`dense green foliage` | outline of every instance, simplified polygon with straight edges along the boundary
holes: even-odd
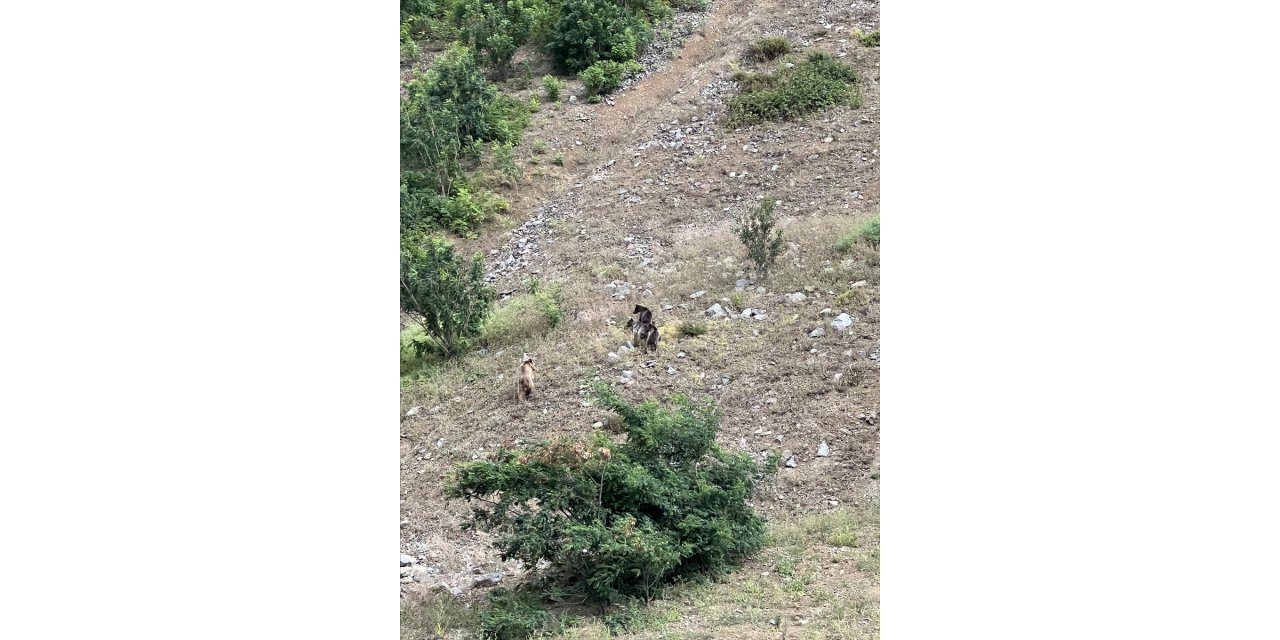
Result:
[[[416,342],[415,347],[420,353],[434,346],[444,355],[456,355],[465,347],[468,340],[478,335],[496,297],[494,291],[484,280],[484,261],[478,252],[468,261],[456,255],[452,245],[439,238],[428,238],[420,245],[410,236],[401,240],[400,302],[402,310],[410,313],[421,325],[430,341],[422,340]]]
[[[643,68],[639,63],[632,61],[621,63],[609,60],[603,60],[595,63],[579,73],[579,78],[583,83],[589,97],[608,94],[620,87],[624,78],[642,72]]]
[[[487,640],[524,640],[531,637],[545,625],[549,616],[548,610],[534,597],[517,595],[506,589],[498,588],[488,594],[488,606],[480,610],[481,626],[481,636]]]
[[[775,205],[773,200],[766,198],[761,204],[739,218],[734,231],[748,251],[748,257],[755,263],[760,279],[766,278],[770,268],[777,258],[784,250],[781,230],[774,228],[776,223],[772,216]]]
[[[621,444],[598,432],[585,441],[559,440],[523,449],[502,449],[483,461],[459,464],[445,490],[449,497],[480,501],[469,524],[500,534],[497,544],[504,559],[518,558],[531,568],[544,559],[552,564],[547,577],[561,580],[569,588],[599,601],[616,602],[634,597],[653,599],[675,577],[704,572],[720,573],[763,543],[763,522],[746,504],[757,467],[747,454],[723,451],[714,441],[720,415],[713,402],[697,403],[676,395],[669,410],[652,401],[632,406],[601,382],[593,387],[597,400],[620,416],[628,437]]]
[[[548,36],[547,51],[554,63],[565,71],[578,72],[601,60],[623,62],[636,59],[643,47],[647,45],[652,36],[650,27],[639,13],[625,10],[612,0],[563,0]]]
[[[841,105],[857,108],[861,106],[861,94],[857,89],[858,77],[854,69],[824,53],[814,53],[794,68],[780,71],[775,75],[739,76],[740,94],[729,100],[730,117],[728,122],[730,126],[743,126],[770,120],[792,120],[813,112]]]
[[[479,157],[487,142],[513,164],[510,154],[511,146],[519,143],[529,119],[529,104],[509,96],[498,94],[495,87],[485,79],[472,53],[464,47],[454,46],[444,53],[428,71],[406,84],[407,99],[401,104],[401,232],[431,229],[447,229],[463,235],[507,206],[506,201],[496,195],[471,189],[464,166],[468,159]],[[506,166],[508,175],[519,177],[518,167]]]
[[[460,36],[462,41],[481,54],[486,64],[502,77],[506,76],[510,68],[511,60],[518,48],[524,45],[549,19],[549,10],[545,0],[458,0],[455,10],[456,21],[460,26]]]
[[[451,195],[446,197],[428,187],[432,183],[424,174],[406,171],[401,173],[400,209],[402,234],[433,229],[446,229],[460,235],[466,235],[480,224],[507,208],[508,204],[506,200],[490,192],[482,191],[474,193],[464,184],[455,185]]]

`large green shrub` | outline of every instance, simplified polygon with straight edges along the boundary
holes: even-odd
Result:
[[[412,96],[407,103],[402,104],[400,123],[400,143],[401,161],[407,166],[417,168],[424,181],[429,179],[431,188],[446,196],[453,192],[453,184],[465,178],[460,161],[463,150],[463,143],[460,134],[460,125],[452,104],[436,104],[420,94]]]
[[[739,76],[741,94],[729,100],[729,126],[744,126],[770,120],[792,120],[813,112],[841,105],[857,108],[861,106],[861,95],[857,88],[858,76],[853,68],[823,53],[814,53],[805,61],[776,75]]]
[[[406,85],[409,95],[408,101],[402,105],[402,133],[406,119],[413,124],[427,118],[435,111],[449,110],[456,121],[457,135],[463,145],[486,139],[487,129],[486,115],[496,94],[496,89],[485,77],[472,51],[460,45],[453,45],[440,56],[426,73],[417,77]]]
[[[642,17],[624,10],[611,0],[563,0],[548,36],[547,51],[555,64],[568,72],[578,72],[601,60],[625,61],[635,59],[651,38],[651,29]]]
[[[447,357],[460,353],[469,339],[478,334],[496,296],[492,288],[484,282],[484,260],[478,252],[468,261],[456,255],[452,246],[441,238],[429,237],[420,245],[410,236],[401,241],[400,305],[403,311],[409,312],[422,327],[430,341],[417,341],[419,352],[432,345]]]
[[[579,78],[584,84],[588,97],[607,94],[620,87],[624,78],[642,72],[643,68],[639,63],[632,60],[622,63],[602,59],[579,73]]]
[[[509,70],[511,61],[517,49],[525,44],[537,28],[548,19],[548,8],[545,0],[460,0],[455,9],[456,20],[461,26],[460,33],[461,39],[479,53],[487,64],[505,78]]]
[[[468,524],[499,533],[497,544],[504,559],[517,558],[533,568],[542,560],[550,562],[549,578],[558,578],[569,588],[597,600],[615,602],[634,597],[652,599],[660,594],[666,581],[696,572],[721,573],[763,543],[763,522],[746,503],[757,467],[747,454],[723,451],[714,441],[720,415],[713,402],[696,403],[677,395],[668,409],[651,402],[631,405],[601,383],[595,384],[595,398],[621,417],[627,436],[621,444],[598,432],[585,441],[559,440],[522,449],[500,449],[486,460],[458,465],[445,490],[449,497],[480,501]]]

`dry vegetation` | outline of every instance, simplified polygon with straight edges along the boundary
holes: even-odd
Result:
[[[718,440],[722,447],[791,450],[798,467],[781,468],[752,506],[769,520],[770,544],[738,572],[719,583],[685,585],[644,611],[589,612],[560,638],[604,638],[613,633],[630,638],[776,638],[879,638],[879,248],[857,234],[879,211],[879,52],[853,35],[878,30],[878,2],[712,3],[704,25],[669,61],[605,103],[585,105],[581,81],[568,77],[558,105],[543,103],[514,153],[524,176],[503,191],[511,208],[473,239],[457,240],[460,252],[482,251],[492,262],[512,252],[514,228],[553,202],[572,202],[547,220],[537,256],[522,270],[493,283],[512,297],[498,304],[489,339],[475,352],[448,363],[433,363],[431,376],[406,380],[402,394],[401,427],[402,552],[422,556],[439,570],[438,581],[466,588],[474,571],[502,568],[483,534],[457,529],[467,507],[440,497],[448,468],[505,444],[587,433],[611,415],[585,401],[584,385],[596,376],[616,383],[631,401],[681,394],[716,400],[725,412]],[[746,45],[767,37],[785,37],[792,51],[751,65],[777,69],[822,50],[853,66],[861,79],[862,107],[843,106],[793,122],[768,122],[737,130],[725,129],[726,107]],[[431,592],[429,581],[404,584],[403,638],[467,637],[482,590],[456,597]],[[732,233],[733,217],[766,195],[782,202],[775,211],[787,247],[767,281],[736,287],[750,273],[743,248]],[[618,351],[630,336],[622,326],[635,303],[652,308],[663,337],[657,355]],[[536,357],[538,394],[527,405],[514,403],[516,366],[525,351]],[[710,319],[703,311],[716,302],[737,316],[745,309],[763,310],[765,318]],[[552,323],[541,312],[552,284],[560,320]],[[504,88],[520,99],[545,95],[538,81],[526,89]],[[830,321],[842,312],[854,318],[848,331],[835,330]],[[521,324],[507,308],[533,309],[531,325]],[[535,274],[545,298],[535,300],[526,278]],[[505,583],[518,581],[520,568],[508,562]],[[830,457],[815,455],[823,440],[832,448]],[[788,303],[785,294],[806,293],[802,303]]]

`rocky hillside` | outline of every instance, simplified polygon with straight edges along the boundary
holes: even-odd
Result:
[[[559,321],[549,330],[486,345],[423,379],[404,382],[401,412],[401,569],[405,638],[466,637],[468,609],[491,585],[519,583],[527,568],[499,561],[484,534],[458,529],[468,508],[441,497],[442,483],[452,463],[476,459],[497,447],[564,434],[587,434],[611,417],[585,400],[585,383],[597,377],[614,383],[629,400],[659,399],[675,393],[716,400],[724,414],[718,443],[757,455],[780,448],[786,462],[752,505],[770,521],[772,545],[725,583],[701,588],[654,607],[650,620],[613,632],[645,637],[766,637],[787,626],[791,637],[878,637],[879,266],[878,246],[842,240],[879,213],[879,48],[858,35],[879,31],[879,2],[714,1],[701,11],[677,11],[640,60],[645,70],[598,104],[585,101],[582,83],[570,77],[559,107],[543,103],[513,151],[524,175],[500,189],[510,208],[471,239],[453,239],[461,251],[486,255],[486,278],[502,296],[497,307],[516,304],[533,289],[558,287]],[[746,74],[782,71],[816,50],[826,52],[857,70],[861,107],[840,106],[795,120],[727,127],[728,105]],[[733,230],[734,217],[770,199],[787,247],[767,279],[757,279]],[[624,325],[635,303],[652,308],[662,337],[656,354],[630,349]],[[537,358],[537,393],[529,403],[515,403],[515,370],[524,352]],[[749,45],[771,35],[786,38],[793,52],[768,62],[743,59]],[[537,83],[522,89],[512,79],[502,91],[524,101],[543,95]],[[565,632],[565,637],[589,637],[605,628],[599,620]],[[424,50],[416,65],[428,65],[435,52]]]

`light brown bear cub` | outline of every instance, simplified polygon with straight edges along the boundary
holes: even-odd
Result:
[[[532,396],[534,389],[533,375],[535,370],[533,357],[526,353],[518,369],[517,384],[517,400],[527,400]]]

